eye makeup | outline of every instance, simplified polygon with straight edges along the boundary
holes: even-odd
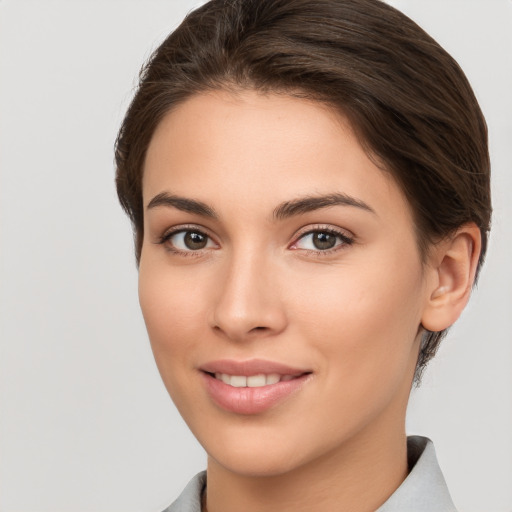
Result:
[[[289,245],[287,249],[318,255],[330,255],[349,246],[354,243],[354,237],[343,230],[329,225],[315,225],[305,227],[294,237],[294,241]],[[220,248],[218,244],[205,228],[195,225],[179,225],[166,231],[155,243],[164,246],[166,250],[174,254],[184,256],[202,256],[205,251],[216,250]]]
[[[195,225],[179,225],[167,230],[155,243],[159,245],[163,245],[166,250],[172,253],[182,256],[201,256],[205,251],[218,249],[219,246],[203,227]]]
[[[353,244],[355,240],[353,234],[349,235],[346,231],[339,228],[336,228],[331,225],[315,225],[306,227],[295,236],[295,240],[289,248],[293,250],[299,250],[317,254],[318,255],[324,255],[331,254],[347,247]]]

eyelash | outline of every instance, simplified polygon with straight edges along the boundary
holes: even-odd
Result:
[[[294,242],[289,247],[294,250],[301,250],[293,247],[296,245],[307,236],[317,233],[329,234],[339,239],[340,243],[336,242],[334,247],[322,250],[320,249],[301,249],[306,253],[320,256],[324,256],[332,254],[353,244],[355,240],[353,237],[347,235],[347,233],[329,226],[321,225],[310,227],[305,231],[299,233],[296,237]]]
[[[182,250],[175,247],[169,243],[172,237],[181,233],[193,233],[201,235],[211,241],[213,241],[212,237],[207,234],[204,229],[197,226],[188,226],[179,226],[166,232],[158,239],[157,244],[164,245],[167,251],[185,257],[198,257],[202,255],[204,250],[199,249],[197,250]]]
[[[336,252],[354,243],[354,238],[349,236],[345,233],[330,226],[317,225],[309,228],[295,237],[295,241],[288,247],[293,250],[300,250],[310,254],[322,256]],[[163,234],[156,243],[160,245],[164,245],[168,251],[181,256],[190,257],[200,257],[207,248],[194,250],[193,249],[187,250],[178,249],[169,243],[172,237],[181,233],[195,233],[205,237],[210,241],[213,241],[212,237],[207,234],[204,229],[196,226],[179,226]],[[322,233],[332,235],[339,239],[341,243],[337,243],[334,247],[323,250],[319,249],[302,249],[294,247],[307,236],[315,234],[316,233]]]

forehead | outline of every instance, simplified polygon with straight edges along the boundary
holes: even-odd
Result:
[[[234,94],[226,91],[217,91],[193,96],[166,115],[156,129],[147,152],[144,171],[143,190],[145,206],[157,194],[165,192],[196,198],[208,203],[223,204],[229,197],[229,203],[240,207],[267,210],[291,197],[336,192],[356,196],[386,213],[410,216],[406,199],[390,174],[377,167],[361,146],[346,118],[323,104],[282,94],[263,94],[253,91],[245,91]]]

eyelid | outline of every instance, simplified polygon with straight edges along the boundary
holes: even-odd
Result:
[[[348,245],[352,245],[355,240],[355,235],[348,230],[335,226],[327,224],[309,225],[302,228],[294,235],[293,239],[294,241],[290,244],[289,249],[296,250],[300,250],[306,252],[313,252],[319,254],[326,254],[334,252]],[[313,234],[319,232],[326,232],[334,235],[340,237],[342,243],[337,245],[332,248],[324,250],[316,249],[302,249],[295,247],[299,241],[307,235]]]
[[[351,232],[346,229],[328,224],[316,224],[306,226],[297,231],[293,237],[293,241],[288,247],[289,249],[320,254],[328,254],[334,252],[354,243],[355,237]],[[154,243],[166,246],[167,250],[177,254],[189,256],[199,256],[205,252],[214,249],[221,248],[215,236],[211,234],[210,229],[198,224],[181,224],[166,229],[158,238]],[[192,250],[183,250],[168,244],[169,240],[175,235],[187,231],[197,232],[202,234],[208,238],[216,247],[206,247],[202,249]],[[340,243],[329,249],[303,249],[296,247],[299,241],[306,236],[319,232],[326,232],[334,235],[342,239]]]
[[[198,224],[183,224],[179,225],[173,226],[165,230],[162,235],[160,235],[154,243],[156,244],[163,245],[171,252],[181,255],[190,256],[199,256],[205,252],[219,247],[219,243],[216,241],[215,237],[211,235],[210,230]],[[168,243],[173,236],[180,233],[187,232],[187,231],[200,233],[205,236],[217,246],[214,248],[210,247],[206,247],[202,249],[192,250],[184,250],[174,247]]]

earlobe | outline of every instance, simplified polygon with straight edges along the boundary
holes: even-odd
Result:
[[[473,223],[469,223],[460,227],[453,235],[437,244],[433,249],[430,259],[431,286],[427,291],[427,302],[422,317],[422,324],[425,329],[432,331],[441,331],[449,327],[458,319],[469,299],[475,276],[481,248],[481,234],[479,228]]]

